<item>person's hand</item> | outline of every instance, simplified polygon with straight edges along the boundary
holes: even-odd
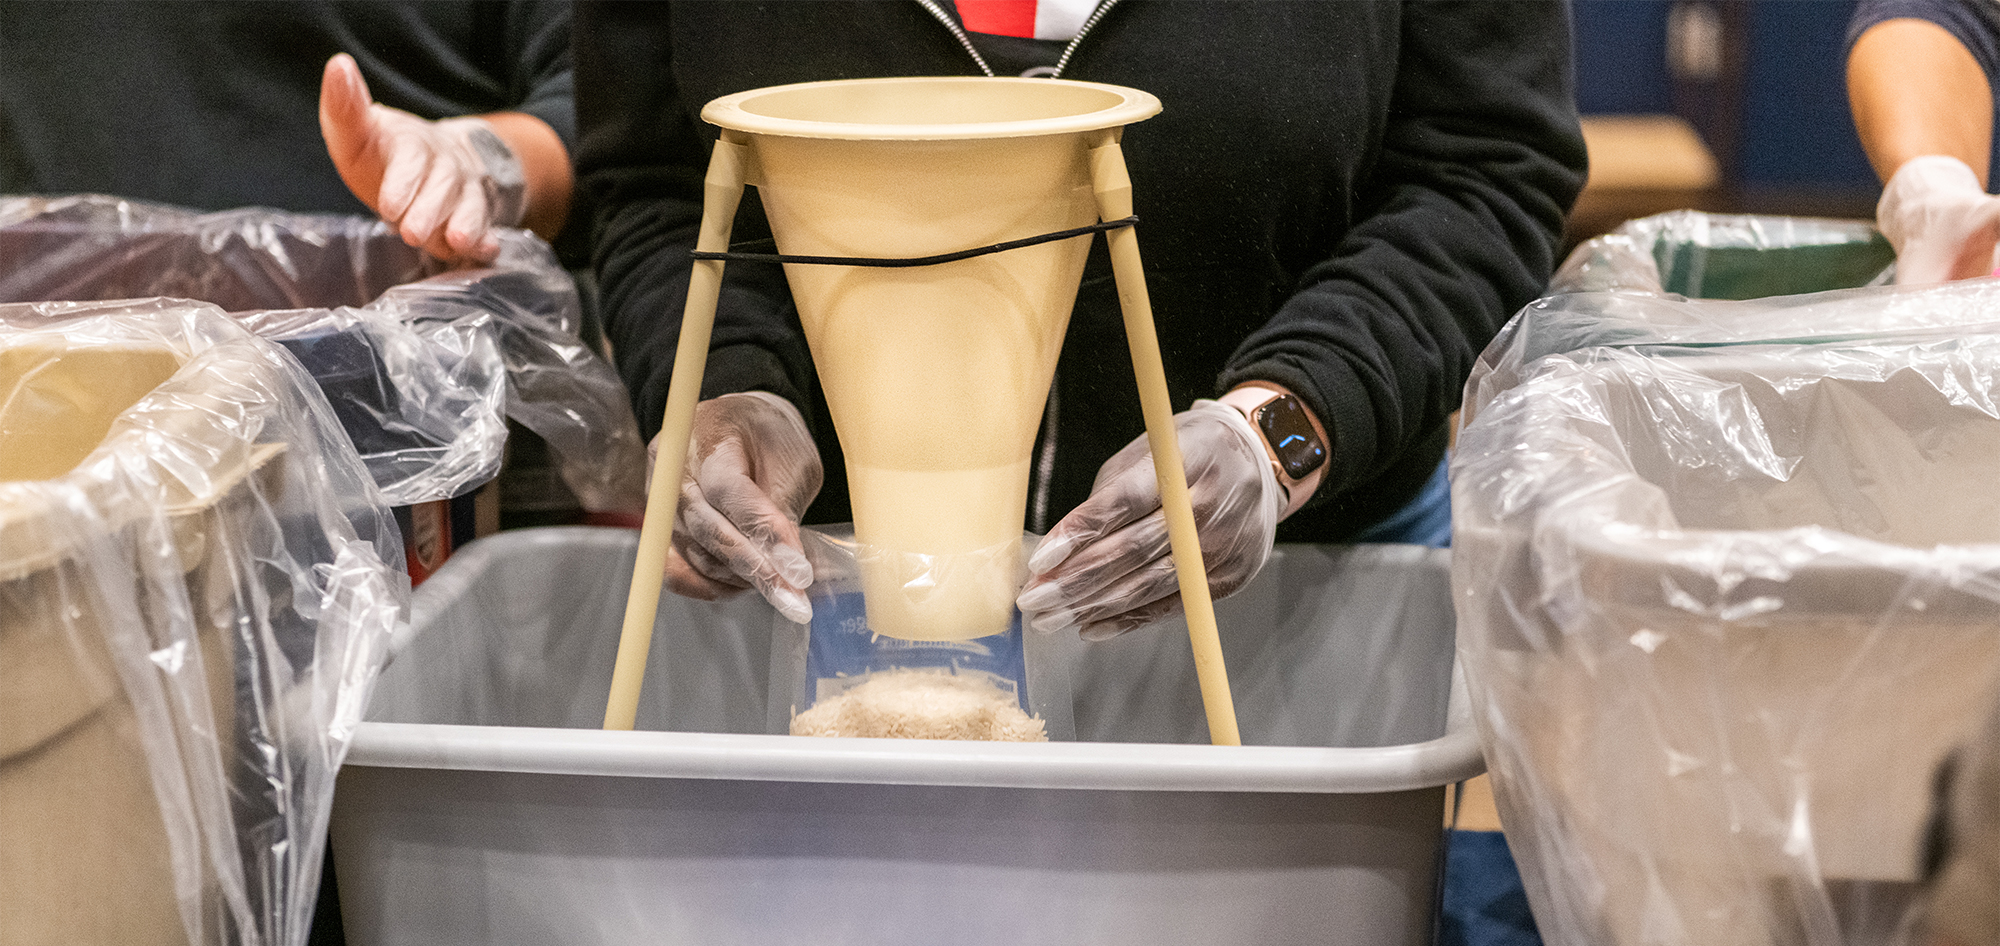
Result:
[[[691,599],[714,600],[752,587],[789,620],[809,623],[812,610],[803,592],[814,578],[799,535],[798,520],[822,486],[823,470],[817,448],[796,407],[782,398],[763,391],[724,395],[697,403],[681,485],[665,578],[670,589]],[[660,437],[648,447],[649,483]]]
[[[500,250],[493,228],[519,225],[525,211],[525,176],[518,157],[483,118],[469,117],[432,121],[374,102],[354,58],[342,52],[329,59],[323,74],[318,118],[329,153],[342,180],[363,203],[399,230],[402,240],[445,260],[479,263],[491,262]]]
[[[1085,640],[1103,640],[1180,612],[1182,605],[1148,439],[1142,435],[1108,460],[1099,471],[1089,497],[1053,527],[1028,562],[1032,578],[1016,601],[1036,629],[1047,632],[1078,624]],[[1174,418],[1211,592],[1219,598],[1239,590],[1259,571],[1273,547],[1276,525],[1287,503],[1260,437],[1237,408],[1204,399]]]
[[[1938,155],[1926,155],[1906,161],[1889,179],[1877,208],[1878,227],[1897,252],[1895,282],[1900,285],[1924,285],[1992,274],[2000,260],[2000,198],[1984,193],[1973,170],[1959,159]]]

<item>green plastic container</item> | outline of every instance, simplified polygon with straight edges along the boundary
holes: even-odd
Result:
[[[1574,250],[1551,284],[1550,293],[1622,290],[1664,291],[1692,298],[1742,300],[1854,288],[1882,281],[1894,260],[1894,250],[1869,221],[1795,217],[1711,214],[1693,211],[1676,211],[1627,222],[1611,233],[1587,241]]]

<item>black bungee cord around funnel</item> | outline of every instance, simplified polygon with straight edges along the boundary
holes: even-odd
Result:
[[[955,252],[915,258],[883,258],[794,255],[729,251],[690,251],[694,260],[712,260],[860,266],[887,268],[915,267],[942,264],[1025,247],[1134,226],[1139,221],[1135,215],[1123,218]]]

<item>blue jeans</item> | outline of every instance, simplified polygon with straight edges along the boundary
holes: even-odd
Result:
[[[1542,940],[1528,904],[1519,871],[1501,832],[1453,830],[1446,832],[1447,857],[1438,940],[1438,946],[1542,946]]]
[[[1384,520],[1366,529],[1353,540],[1358,543],[1407,543],[1442,548],[1450,548],[1451,526],[1450,494],[1448,474],[1449,454],[1439,464],[1417,495],[1401,509]]]

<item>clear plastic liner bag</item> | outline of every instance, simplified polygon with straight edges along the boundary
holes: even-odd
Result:
[[[1487,350],[1469,381],[1452,471],[1459,647],[1501,813],[1543,937],[1556,946],[1902,943],[1910,935],[1933,772],[2000,692],[2000,325],[2000,282],[1981,280],[1924,289],[1863,289],[1745,302],[1701,302],[1657,293],[1599,292],[1548,297],[1524,309]]]
[[[1670,294],[1620,290],[1549,295],[1530,304],[1501,330],[1469,374],[1460,425],[1465,426],[1486,402],[1522,384],[1524,370],[1540,369],[1542,358],[1606,348],[1641,353],[1662,353],[1683,357],[1731,346],[1795,344],[1838,354],[1840,344],[1867,353],[1876,340],[1896,347],[1932,343],[1948,346],[1961,335],[2000,332],[2000,283],[1982,278],[1922,290],[1891,287],[1852,289],[1750,300],[1693,300]]]
[[[503,460],[509,417],[547,441],[567,486],[587,511],[629,513],[644,507],[644,453],[622,382],[578,336],[581,309],[576,286],[546,245],[523,231],[502,231],[500,257],[486,268],[446,272],[438,262],[403,244],[392,228],[375,219],[246,209],[207,214],[101,196],[0,198],[1,302],[180,297],[215,303],[259,334],[284,344],[317,379],[390,504],[409,505],[461,495],[495,477]]]
[[[276,346],[249,333],[211,305],[147,302],[0,305],[0,813],[0,944],[93,943],[226,945],[303,943],[314,901],[335,774],[409,597],[396,523],[312,379]]]
[[[806,591],[814,612],[809,626],[775,617],[770,694],[771,731],[777,734],[1040,742],[1075,739],[1069,668],[1076,645],[1073,635],[1028,632],[1009,598],[999,606],[1012,615],[1002,632],[961,640],[905,640],[875,633],[869,625],[863,573],[884,556],[894,556],[893,573],[911,578],[907,589],[888,589],[870,583],[867,594],[907,594],[921,598],[928,587],[955,585],[940,569],[999,568],[1014,571],[1018,590],[1028,549],[1015,545],[950,556],[926,556],[862,546],[853,541],[851,527],[829,527],[801,531],[815,580]],[[897,613],[925,610],[904,605]]]
[[[1739,300],[1887,284],[1895,251],[1869,221],[1775,216],[1714,214],[1684,209],[1629,221],[1607,234],[1589,239],[1572,251],[1551,282],[1550,294],[1617,290],[1667,292],[1698,298]]]

